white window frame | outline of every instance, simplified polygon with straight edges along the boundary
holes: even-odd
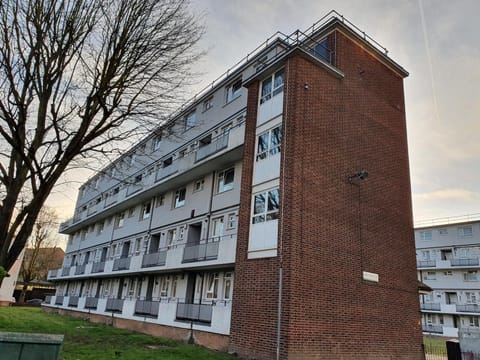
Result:
[[[221,240],[224,234],[225,229],[224,224],[224,218],[222,215],[221,217],[217,217],[212,219],[212,238],[216,239],[214,240]]]
[[[434,271],[427,271],[424,275],[424,280],[436,280],[436,272]]]
[[[478,280],[478,272],[475,270],[469,270],[464,272],[463,277],[465,282],[477,282]]]
[[[162,141],[162,137],[161,133],[155,136],[153,140],[153,151],[159,150],[161,142]]]
[[[237,218],[237,214],[235,213],[229,213],[227,219],[227,229],[234,229],[236,228]]]
[[[196,124],[196,110],[194,110],[188,114],[185,118],[185,129],[187,130],[195,126]]]
[[[186,197],[186,189],[184,186],[183,188],[177,189],[173,200],[173,206],[174,208],[178,208],[183,206],[185,205]]]
[[[225,169],[217,173],[217,180],[216,187],[217,193],[222,193],[226,191],[232,190],[234,188],[235,174],[235,170],[234,166],[229,168]],[[225,182],[227,178],[227,174],[229,173],[232,172],[233,174],[231,181],[227,183]]]
[[[116,216],[115,225],[116,228],[120,228],[124,226],[125,218],[125,211],[122,211]]]
[[[167,246],[170,247],[174,246],[176,241],[177,241],[177,228],[172,228],[174,229],[169,229],[167,232]]]
[[[260,105],[268,101],[277,95],[283,93],[284,81],[285,80],[284,75],[284,68],[282,68],[273,73],[268,77],[263,80],[260,87]]]
[[[228,272],[224,273],[223,285],[223,289],[222,293],[223,297],[223,300],[230,300],[232,299],[233,281],[233,273],[231,272]],[[227,283],[229,283],[228,288],[227,287]]]
[[[426,231],[421,231],[419,232],[420,240],[423,240],[428,241],[432,240],[432,231],[430,230],[424,230]]]
[[[257,150],[256,161],[265,159],[270,156],[277,155],[275,154],[280,154],[281,150],[282,134],[282,126],[278,125],[273,128],[268,130],[261,134],[257,136],[257,145],[256,152]],[[275,131],[279,131],[280,135],[278,144],[273,144],[272,141],[274,139],[273,134]],[[260,149],[261,140],[263,144],[266,141],[265,149]]]
[[[214,300],[218,299],[218,293],[219,277],[219,273],[208,273],[207,276],[205,290],[205,298],[209,299]]]
[[[226,87],[226,103],[228,103],[232,101],[241,96],[242,88],[242,77],[235,79],[230,85]]]
[[[204,189],[204,185],[205,181],[203,177],[202,179],[199,179],[194,182],[193,193],[201,191]]]
[[[213,106],[213,97],[211,97],[207,99],[203,102],[203,110],[204,112],[212,108]]]
[[[473,235],[473,230],[472,226],[462,226],[458,227],[458,236],[461,237],[472,237]]]
[[[252,224],[262,223],[268,221],[277,220],[279,216],[280,200],[279,188],[276,188],[254,194],[252,201]],[[262,208],[260,202],[263,196],[263,206]],[[274,200],[275,198],[278,199],[276,206]],[[259,203],[257,208],[257,200]]]
[[[143,220],[149,219],[151,215],[152,209],[152,202],[150,201],[148,202],[147,202],[142,205],[141,218]]]

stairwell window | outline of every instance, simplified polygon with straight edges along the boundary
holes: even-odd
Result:
[[[269,130],[262,134],[258,137],[257,154],[256,161],[262,160],[270,156],[280,153],[281,149],[282,131],[281,125]]]
[[[217,193],[225,192],[226,191],[231,190],[233,189],[234,179],[234,168],[229,168],[218,173],[217,182]]]
[[[279,189],[274,189],[269,191],[264,192],[254,195],[254,202],[252,222],[254,224],[278,219],[279,203]]]
[[[180,188],[182,189],[178,189],[175,193],[174,202],[174,208],[177,208],[185,205],[186,191],[186,189],[184,188]]]
[[[230,85],[226,88],[226,103],[228,103],[232,101],[241,95],[242,82],[242,78],[238,78]]]
[[[283,93],[284,81],[284,69],[280,69],[262,82],[260,104],[262,104],[269,100],[278,94]]]

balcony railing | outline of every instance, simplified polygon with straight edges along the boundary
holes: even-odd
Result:
[[[125,195],[129,196],[140,191],[144,188],[144,185],[140,182],[135,184],[130,184],[127,189],[127,194]]]
[[[86,297],[85,306],[83,306],[87,309],[97,309],[98,303],[98,298],[94,297]]]
[[[176,318],[178,320],[185,320],[196,321],[200,322],[211,323],[212,317],[212,304],[195,304],[177,303]]]
[[[69,276],[70,272],[70,267],[64,267],[62,270],[62,276]]]
[[[127,258],[122,258],[114,260],[113,267],[113,271],[128,270],[129,271],[131,258],[129,257],[125,257]]]
[[[457,312],[467,312],[476,313],[480,313],[480,306],[476,304],[472,304],[458,305],[457,303],[456,308]]]
[[[119,299],[109,298],[108,300],[107,298],[106,311],[112,312],[115,312],[122,313],[124,301],[123,299]]]
[[[64,297],[65,296],[56,296],[55,299],[55,305],[63,305]]]
[[[477,258],[469,258],[467,259],[451,259],[451,266],[478,266],[479,264],[479,259]]]
[[[148,316],[158,317],[159,311],[160,302],[159,301],[137,300],[135,304],[135,315],[139,315]]]
[[[184,249],[183,258],[182,263],[202,261],[213,260],[217,259],[218,255],[219,247],[219,241],[211,242],[202,244],[192,245],[186,245]]]
[[[79,297],[80,296],[70,296],[68,302],[68,306],[74,307],[78,307]]]
[[[142,268],[150,267],[161,266],[165,265],[166,261],[166,259],[167,251],[161,251],[159,252],[147,254],[144,255],[142,261]]]
[[[107,197],[106,196],[104,203],[104,207],[107,207],[111,205],[116,203],[118,200],[118,193],[116,194],[111,195]]]
[[[424,310],[439,311],[441,310],[441,306],[440,303],[422,303],[421,305],[421,309]]]
[[[425,260],[421,261],[417,261],[417,266],[418,268],[429,267],[435,267],[436,265],[436,260]]]
[[[103,262],[97,262],[92,264],[92,268],[91,272],[93,273],[97,273],[104,272],[105,266],[105,261],[101,261]]]
[[[201,147],[197,150],[196,155],[195,161],[197,162],[221,150],[226,148],[228,145],[229,134],[228,133],[219,137],[213,141],[209,144]]]
[[[423,324],[422,327],[423,332],[433,333],[437,333],[442,334],[443,332],[443,326],[441,325],[427,325]]]
[[[81,275],[85,273],[86,265],[87,264],[83,264],[81,265],[77,265],[75,269],[75,275]]]

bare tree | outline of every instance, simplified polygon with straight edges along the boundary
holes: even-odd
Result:
[[[190,65],[200,54],[194,47],[204,31],[196,16],[189,13],[187,0],[3,0],[0,3],[0,265],[9,270],[24,247],[34,228],[39,212],[61,175],[78,161],[99,153],[106,153],[123,140],[129,138],[139,129],[150,129],[161,121],[177,99],[179,86],[189,79]]]
[[[58,261],[55,255],[57,250],[57,236],[58,217],[55,211],[48,207],[44,206],[39,213],[31,236],[27,244],[20,272],[23,281],[23,285],[21,293],[19,297],[19,302],[24,303],[28,287],[33,280],[46,280],[48,269],[54,267]]]

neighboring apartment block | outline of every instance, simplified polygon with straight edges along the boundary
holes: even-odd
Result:
[[[458,336],[458,330],[480,330],[480,219],[475,221],[469,220],[467,216],[436,221],[416,227],[415,232],[415,239],[417,251],[417,264],[418,278],[434,290],[427,295],[420,295],[423,332],[446,336]]]
[[[423,359],[413,236],[403,84],[408,73],[388,56],[385,49],[334,11],[304,32],[297,31],[289,36],[278,33],[265,42],[148,137],[81,186],[73,219],[61,225],[60,232],[70,235],[63,268],[50,271],[49,279],[57,282],[57,295],[48,300],[44,307],[102,321],[114,321],[115,325],[185,340],[194,339],[197,343],[259,359],[303,359],[318,358],[369,359],[374,358]]]

